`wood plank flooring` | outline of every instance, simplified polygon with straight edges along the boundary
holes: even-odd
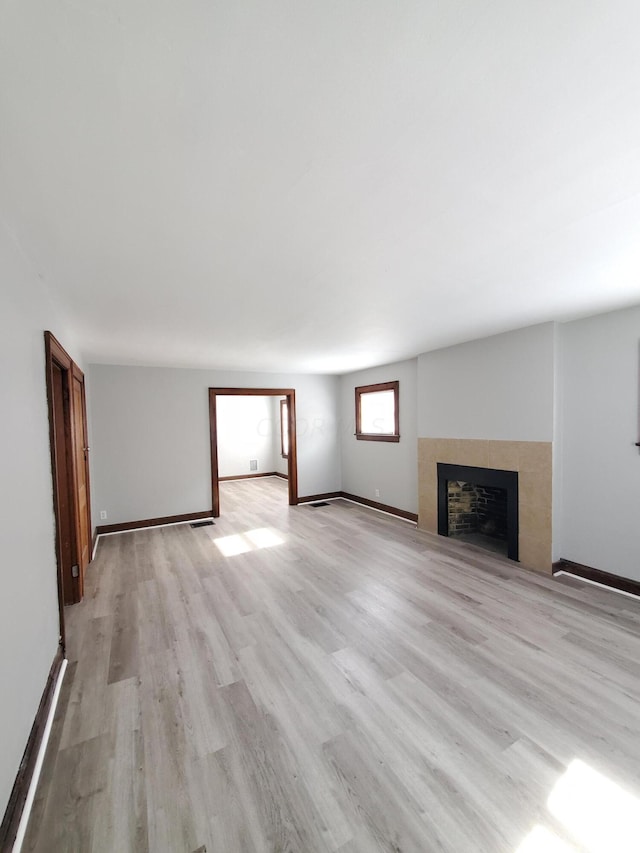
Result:
[[[450,851],[515,851],[537,824],[583,850],[546,804],[548,796],[571,762],[579,759],[636,795],[640,789],[640,602],[575,581],[543,578],[489,553],[421,532],[405,522],[339,500],[324,508],[287,507],[285,481],[265,479],[221,483],[223,515],[212,527],[172,526],[104,537],[86,578],[86,600],[68,610],[69,665],[23,850],[49,852],[213,853],[352,853]]]

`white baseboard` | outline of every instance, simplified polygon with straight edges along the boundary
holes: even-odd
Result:
[[[61,664],[54,692],[36,762],[26,798],[12,851],[12,853],[20,853],[24,839],[32,808],[47,747],[64,676],[68,662],[65,657]]]

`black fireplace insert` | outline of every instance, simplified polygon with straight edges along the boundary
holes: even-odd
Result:
[[[450,482],[463,487],[472,483],[475,491],[473,500],[487,503],[487,499],[494,504],[495,519],[490,522],[490,536],[506,539],[506,557],[518,562],[518,472],[469,466],[454,465],[447,463],[437,463],[438,491],[438,534],[445,536],[456,535],[450,528]],[[465,518],[470,518],[471,514],[481,517],[475,504]],[[458,523],[456,527],[466,527],[466,523]],[[484,497],[478,499],[478,493]]]

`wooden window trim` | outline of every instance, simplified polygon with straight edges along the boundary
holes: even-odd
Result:
[[[400,442],[399,422],[399,381],[393,381],[355,387],[355,394],[356,427],[355,436],[357,440],[393,442]],[[394,393],[394,434],[363,433],[361,427],[361,396],[364,394],[378,392],[392,390]]]
[[[281,457],[288,460],[288,452],[285,452],[284,443],[284,426],[286,415],[285,411],[287,407],[287,399],[283,399],[279,401],[280,403],[280,425],[281,453]]]

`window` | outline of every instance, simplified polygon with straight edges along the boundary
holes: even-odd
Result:
[[[355,387],[356,417],[356,439],[361,440],[399,442],[399,410],[398,406],[399,390],[399,382],[395,381],[359,387]]]
[[[285,399],[280,400],[280,424],[281,446],[281,454],[283,458],[288,458],[289,448],[289,433],[288,410],[288,406],[286,398]]]

